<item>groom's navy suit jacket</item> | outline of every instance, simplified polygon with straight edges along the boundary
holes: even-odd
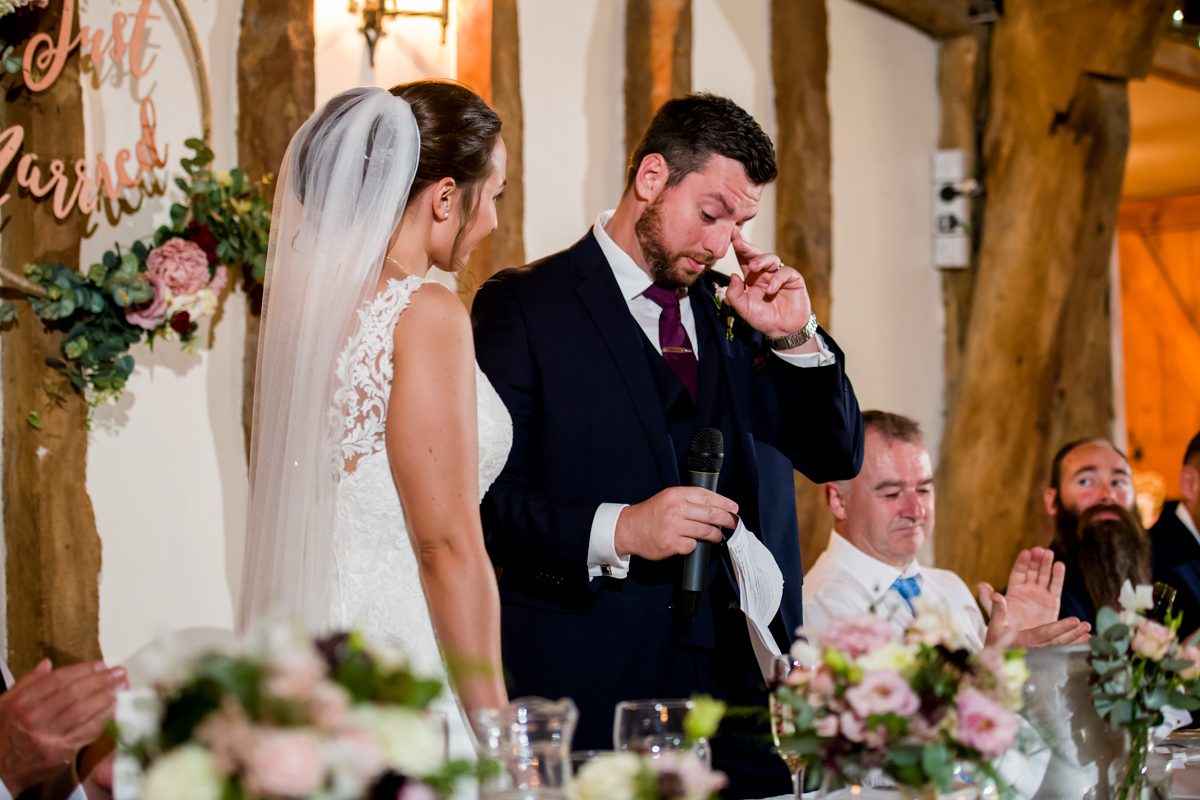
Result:
[[[473,305],[477,359],[513,416],[514,444],[507,465],[484,499],[483,517],[489,552],[501,572],[503,656],[512,695],[572,696],[582,712],[575,748],[610,748],[614,704],[619,700],[674,696],[705,690],[744,703],[756,689],[744,620],[729,611],[734,590],[724,547],[716,547],[702,610],[688,624],[674,609],[683,558],[652,562],[633,557],[628,578],[589,578],[587,564],[592,521],[600,502],[635,504],[683,481],[687,447],[693,428],[714,426],[723,432],[726,457],[717,491],[739,503],[741,520],[765,542],[784,574],[785,588],[777,636],[790,634],[802,621],[801,566],[793,484],[793,465],[816,482],[854,477],[862,463],[862,418],[839,351],[826,335],[837,365],[799,369],[768,353],[761,336],[739,321],[730,342],[713,296],[712,272],[689,291],[699,342],[699,392],[694,404],[632,316],[599,245],[590,232],[573,247],[523,268],[501,272],[480,288]],[[714,662],[694,655],[720,654]]]

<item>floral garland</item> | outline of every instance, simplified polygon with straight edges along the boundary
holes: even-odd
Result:
[[[141,241],[107,252],[84,272],[77,272],[59,263],[27,265],[23,287],[35,313],[48,328],[64,332],[59,358],[47,358],[48,365],[62,372],[76,391],[90,391],[90,407],[120,395],[135,365],[129,349],[144,338],[152,347],[157,339],[176,340],[191,350],[200,319],[213,315],[228,284],[229,269],[240,270],[248,286],[263,281],[270,222],[270,203],[240,169],[212,172],[213,153],[200,139],[189,139],[184,143],[194,151],[194,157],[180,160],[187,177],[174,180],[186,199],[170,207],[171,224],[159,227],[148,244]],[[16,322],[16,308],[0,302],[0,325],[8,326]],[[28,417],[31,426],[41,426],[36,411]]]

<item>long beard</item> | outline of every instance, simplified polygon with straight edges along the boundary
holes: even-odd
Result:
[[[1055,517],[1056,537],[1070,568],[1078,569],[1095,609],[1117,605],[1121,586],[1127,579],[1135,585],[1151,583],[1151,560],[1148,534],[1137,515],[1129,510],[1115,505],[1092,506],[1079,515],[1059,503]],[[1116,513],[1118,519],[1096,519],[1097,515],[1106,512]]]
[[[661,214],[661,206],[664,195],[660,194],[643,212],[636,221],[634,228],[639,245],[650,269],[652,280],[659,285],[670,289],[690,288],[703,273],[693,273],[678,263],[684,258],[691,258],[709,268],[716,262],[711,256],[702,253],[684,252],[670,253],[663,243],[664,236]]]

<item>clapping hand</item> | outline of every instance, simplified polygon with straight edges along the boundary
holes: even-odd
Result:
[[[768,337],[779,338],[800,331],[808,324],[812,308],[805,281],[798,271],[783,264],[779,256],[758,249],[743,238],[739,229],[734,228],[732,244],[742,274],[733,274],[724,298],[745,322]],[[817,344],[814,338],[796,350],[817,352]]]
[[[978,590],[980,602],[989,619],[988,640],[993,642],[1007,630],[1013,633],[1015,646],[1033,647],[1086,642],[1090,633],[1090,625],[1075,618],[1058,620],[1065,569],[1061,562],[1056,563],[1052,552],[1046,548],[1036,547],[1021,552],[1013,564],[1006,593],[1002,595],[986,582],[979,583]]]
[[[101,662],[90,662],[53,670],[48,660],[42,660],[35,669],[14,683],[0,698],[0,778],[15,797],[25,790],[54,778],[66,770],[73,770],[77,752],[99,737],[115,709],[115,691],[126,684],[124,669],[118,668],[109,669]]]

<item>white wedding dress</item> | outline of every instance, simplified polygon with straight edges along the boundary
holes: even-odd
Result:
[[[425,280],[412,275],[402,280],[390,279],[384,289],[358,309],[358,326],[339,357],[333,410],[341,436],[335,467],[338,478],[333,536],[333,569],[327,630],[358,629],[405,652],[418,674],[445,677],[445,668],[434,632],[403,507],[392,476],[385,444],[385,429],[393,370],[393,330],[397,319]],[[476,364],[478,439],[478,490],[481,498],[504,467],[512,442],[512,419],[489,381]],[[473,738],[459,703],[449,687],[434,705],[445,713],[449,727],[451,757],[475,760]],[[404,414],[406,409],[396,408],[390,412]]]

